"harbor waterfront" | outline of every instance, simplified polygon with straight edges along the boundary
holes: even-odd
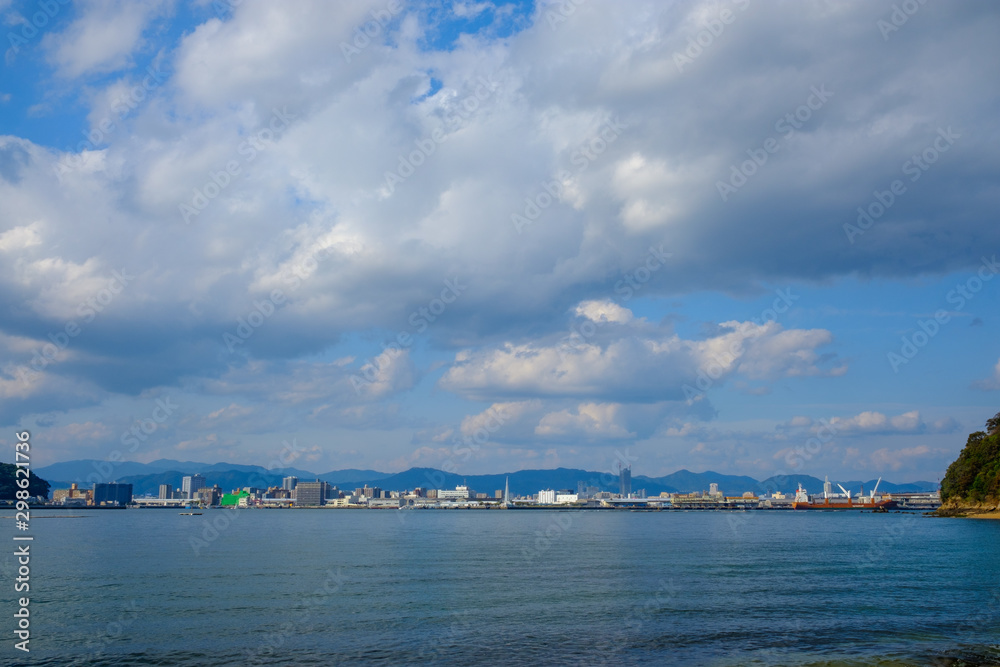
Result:
[[[218,665],[284,664],[319,665],[382,661],[392,664],[478,664],[502,659],[506,664],[848,665],[891,664],[926,665],[1000,663],[1000,523],[934,519],[914,513],[804,512],[502,512],[392,512],[206,511],[203,516],[181,516],[174,512],[73,510],[73,519],[56,517],[33,524],[32,597],[32,665],[128,665],[141,664]],[[0,562],[6,571],[17,566],[9,553]],[[206,542],[196,554],[190,545],[192,537]]]

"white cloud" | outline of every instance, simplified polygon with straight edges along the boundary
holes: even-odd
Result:
[[[563,410],[545,415],[534,430],[539,437],[568,437],[588,439],[609,439],[630,438],[636,436],[619,422],[621,404],[607,404],[588,403],[578,405],[575,410]]]
[[[609,322],[625,324],[633,321],[633,313],[628,309],[608,300],[599,301],[595,300],[581,302],[575,309],[576,315],[598,323]]]
[[[43,45],[60,75],[67,78],[77,77],[88,74],[116,71],[129,65],[134,52],[140,47],[142,34],[149,22],[172,8],[173,0],[92,0],[81,4],[79,16],[63,32],[48,34],[43,40]]]
[[[941,418],[929,424],[924,420],[918,410],[914,410],[892,416],[876,411],[865,411],[849,417],[834,416],[828,419],[814,420],[808,417],[798,416],[776,426],[776,431],[783,434],[807,433],[822,434],[826,437],[854,437],[868,435],[907,435],[927,433],[952,433],[958,428],[957,422],[951,417]]]
[[[36,246],[42,244],[41,232],[41,225],[38,221],[27,225],[14,228],[0,234],[0,252],[19,252],[32,246]]]
[[[925,428],[918,411],[912,411],[893,417],[888,417],[880,412],[867,411],[848,418],[835,417],[829,420],[836,432],[845,435],[855,433],[906,433],[919,432]]]
[[[452,4],[452,11],[455,16],[462,18],[473,18],[485,11],[495,9],[495,5],[491,2],[463,2],[459,1]]]
[[[689,398],[684,387],[703,390],[735,373],[754,378],[777,378],[841,373],[840,367],[825,371],[815,348],[828,344],[833,338],[826,330],[782,330],[780,325],[727,322],[719,325],[720,334],[703,340],[685,340],[671,333],[638,322],[595,334],[591,339],[577,332],[556,343],[508,343],[496,348],[460,353],[440,382],[443,388],[473,397],[525,396],[584,397],[640,402]],[[627,321],[627,310],[615,311],[591,302],[576,311],[595,321]]]
[[[499,444],[514,444],[532,447],[547,447],[555,443],[575,445],[604,443],[650,437],[662,424],[692,412],[685,404],[665,402],[641,405],[631,405],[608,402],[582,402],[533,399],[528,401],[502,402],[495,403],[481,413],[464,417],[460,430],[464,437],[481,436],[484,428],[489,434],[489,442]]]

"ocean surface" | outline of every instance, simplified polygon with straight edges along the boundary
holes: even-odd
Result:
[[[772,511],[746,512],[275,510],[207,511],[201,516],[182,516],[174,510],[89,511],[69,509],[32,513],[31,656],[13,649],[14,578],[17,567],[10,545],[2,556],[4,628],[3,664],[64,665],[330,665],[335,664],[758,665],[1000,665],[1000,521],[936,519],[916,515]],[[14,521],[3,518],[9,545]]]

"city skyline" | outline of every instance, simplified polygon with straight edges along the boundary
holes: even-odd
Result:
[[[635,489],[646,488],[655,493],[704,491],[710,492],[720,486],[730,490],[750,491],[783,490],[790,493],[799,482],[827,493],[833,491],[823,481],[828,475],[819,476],[805,472],[787,474],[780,472],[765,478],[728,474],[710,470],[700,471],[678,470],[666,475],[654,476],[641,473],[633,477],[630,467],[607,471],[566,468],[506,470],[482,474],[468,474],[431,468],[414,468],[394,473],[350,469],[324,472],[241,466],[225,463],[205,464],[164,461],[149,467],[129,461],[124,469],[108,468],[105,461],[76,461],[40,469],[46,480],[54,484],[53,489],[62,489],[71,484],[130,483],[137,487],[136,495],[155,495],[161,498],[192,499],[186,488],[231,490],[248,487],[273,488],[290,491],[300,482],[322,482],[342,489],[367,485],[381,490],[399,492],[415,489],[448,489],[466,486],[496,486],[502,481],[506,487],[512,475],[520,492],[538,485],[562,488],[599,488],[617,491],[626,497]],[[847,485],[855,491],[866,485],[870,488],[880,479],[884,489],[900,491],[930,491],[938,488],[939,480],[909,480],[862,475],[852,478],[835,479],[834,483]],[[177,484],[163,483],[167,478],[175,480]]]
[[[0,90],[0,201],[0,446],[12,448],[14,429],[31,431],[37,467],[70,460],[202,459],[314,469],[458,469],[468,472],[566,467],[609,471],[621,458],[655,477],[685,468],[766,478],[776,473],[937,480],[1000,400],[1000,283],[996,132],[999,17],[991,5],[928,3],[901,15],[896,3],[723,3],[369,2],[283,6],[266,3],[56,3],[52,15],[30,4],[0,0],[0,11],[10,29]],[[956,53],[977,66],[956,67]]]

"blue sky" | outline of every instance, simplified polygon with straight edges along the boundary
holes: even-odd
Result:
[[[13,446],[15,429],[31,429],[38,465],[79,458],[176,459],[266,464],[294,442],[293,465],[306,469],[443,467],[471,473],[560,466],[605,470],[626,455],[636,474],[660,475],[684,468],[764,477],[794,472],[843,478],[938,479],[972,432],[1000,408],[998,178],[998,10],[984,3],[914,4],[907,13],[891,2],[344,2],[201,2],[96,0],[74,4],[0,1],[5,53],[0,81],[0,445]]]

